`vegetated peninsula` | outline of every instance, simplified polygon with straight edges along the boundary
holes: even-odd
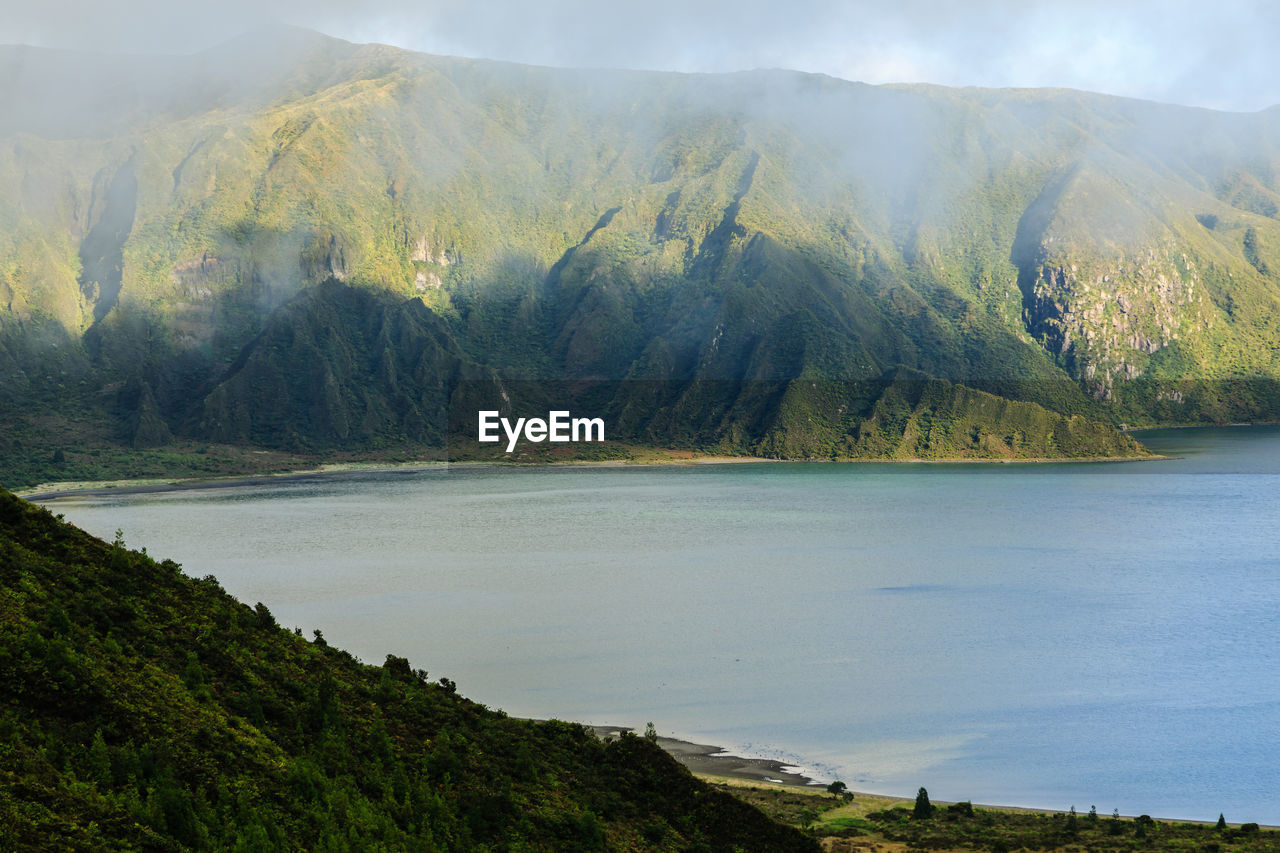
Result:
[[[866,85],[782,70],[719,75],[563,70],[431,56],[280,27],[189,57],[111,57],[19,47],[0,47],[0,481],[231,470],[347,453],[389,457],[472,452],[477,409],[521,417],[561,408],[605,420],[609,439],[626,444],[788,458],[1093,458],[1144,453],[1118,426],[1276,420],[1280,412],[1280,184],[1279,113],[1230,114],[1064,90],[995,90]]]
[[[0,489],[0,786],[0,849],[12,851],[87,850],[662,850],[817,851],[816,842],[726,793],[706,787],[653,743],[633,735],[607,743],[575,723],[518,721],[464,699],[446,677],[434,682],[406,660],[389,655],[381,666],[368,666],[324,642],[318,630],[311,641],[278,626],[266,606],[249,607],[230,598],[213,579],[188,579],[175,563],[100,541]]]

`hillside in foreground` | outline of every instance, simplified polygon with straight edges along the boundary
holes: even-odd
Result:
[[[365,665],[316,636],[310,641],[278,626],[265,605],[250,608],[227,595],[212,578],[188,579],[177,564],[101,541],[6,492],[0,492],[0,848],[9,851],[78,850],[546,850],[817,850],[812,840],[725,793],[708,788],[651,742],[633,735],[606,743],[575,723],[519,721],[460,697],[447,677],[429,682],[427,673],[390,654],[381,666]]]

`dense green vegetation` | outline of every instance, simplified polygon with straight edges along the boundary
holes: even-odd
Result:
[[[1222,818],[1217,825],[1153,819],[1145,815],[1134,818],[1098,814],[1095,807],[1080,815],[1074,811],[1045,813],[1023,810],[977,807],[967,802],[942,805],[931,803],[924,788],[914,804],[872,796],[827,795],[778,787],[717,784],[719,788],[755,805],[777,820],[799,827],[822,839],[826,850],[837,853],[903,846],[910,850],[986,851],[1085,851],[1105,853],[1128,851],[1184,851],[1188,853],[1219,853],[1274,850],[1280,847],[1280,832],[1250,823],[1229,825]]]
[[[1093,810],[1081,816],[1075,812],[1044,814],[981,809],[964,802],[934,809],[932,816],[923,819],[902,807],[867,814],[867,818],[884,838],[905,843],[916,849],[956,849],[1006,851],[1020,850],[1153,851],[1273,851],[1280,842],[1280,834],[1273,830],[1261,831],[1257,824],[1219,828],[1212,825],[1154,820],[1145,814],[1134,819],[1121,819],[1117,814],[1102,818]]]
[[[11,851],[82,850],[684,850],[817,850],[813,841],[724,793],[709,789],[648,740],[630,735],[607,744],[576,724],[514,720],[460,697],[448,677],[434,681],[404,659],[389,655],[381,666],[366,665],[325,643],[318,630],[311,641],[278,625],[264,604],[251,608],[228,597],[213,578],[191,579],[176,564],[97,539],[0,490],[0,849]]]
[[[783,71],[713,76],[557,70],[437,57],[278,28],[196,57],[113,60],[5,47],[0,84],[11,96],[0,129],[0,476],[10,486],[59,476],[55,454],[222,444],[308,455],[446,447],[481,400],[527,411],[548,404],[607,416],[617,438],[639,444],[810,458],[1018,458],[1128,455],[1139,451],[1114,426],[1280,420],[1280,114],[1231,115],[1073,92],[876,87]],[[902,398],[903,375],[920,385]]]

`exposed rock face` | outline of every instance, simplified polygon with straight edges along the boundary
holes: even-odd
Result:
[[[1099,399],[1110,399],[1116,380],[1133,380],[1142,374],[1150,356],[1179,338],[1180,332],[1201,322],[1199,309],[1203,302],[1203,292],[1194,262],[1181,254],[1176,260],[1156,249],[1145,249],[1128,256],[1121,254],[1084,271],[1076,263],[1044,263],[1024,299],[1024,321],[1029,332]]]
[[[206,251],[199,257],[177,263],[172,267],[171,278],[179,293],[187,299],[200,300],[210,300],[213,296],[217,285],[228,285],[236,283],[241,280],[241,272],[239,260],[234,258],[227,261],[215,257]]]
[[[427,236],[422,236],[414,243],[410,252],[410,260],[417,263],[431,263],[441,267],[450,265],[454,262],[450,256],[451,253],[440,247],[433,247]]]
[[[418,271],[415,276],[414,285],[417,292],[426,292],[428,288],[435,289],[439,289],[442,285],[442,281],[440,277],[433,272],[428,272]]]

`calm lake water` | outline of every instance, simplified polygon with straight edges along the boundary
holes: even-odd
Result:
[[[1154,450],[1184,457],[1166,462],[1048,465],[753,464],[614,468],[440,467],[388,473],[340,474],[262,486],[59,500],[55,511],[105,539],[121,528],[129,545],[178,560],[190,576],[214,575],[245,602],[266,601],[283,625],[322,629],[327,640],[377,664],[391,651],[458,683],[462,694],[515,715],[641,726],[652,719],[660,732],[793,762],[858,789],[908,795],[924,784],[933,798],[1175,817],[1280,822],[1280,428],[1155,431],[1141,436]]]

